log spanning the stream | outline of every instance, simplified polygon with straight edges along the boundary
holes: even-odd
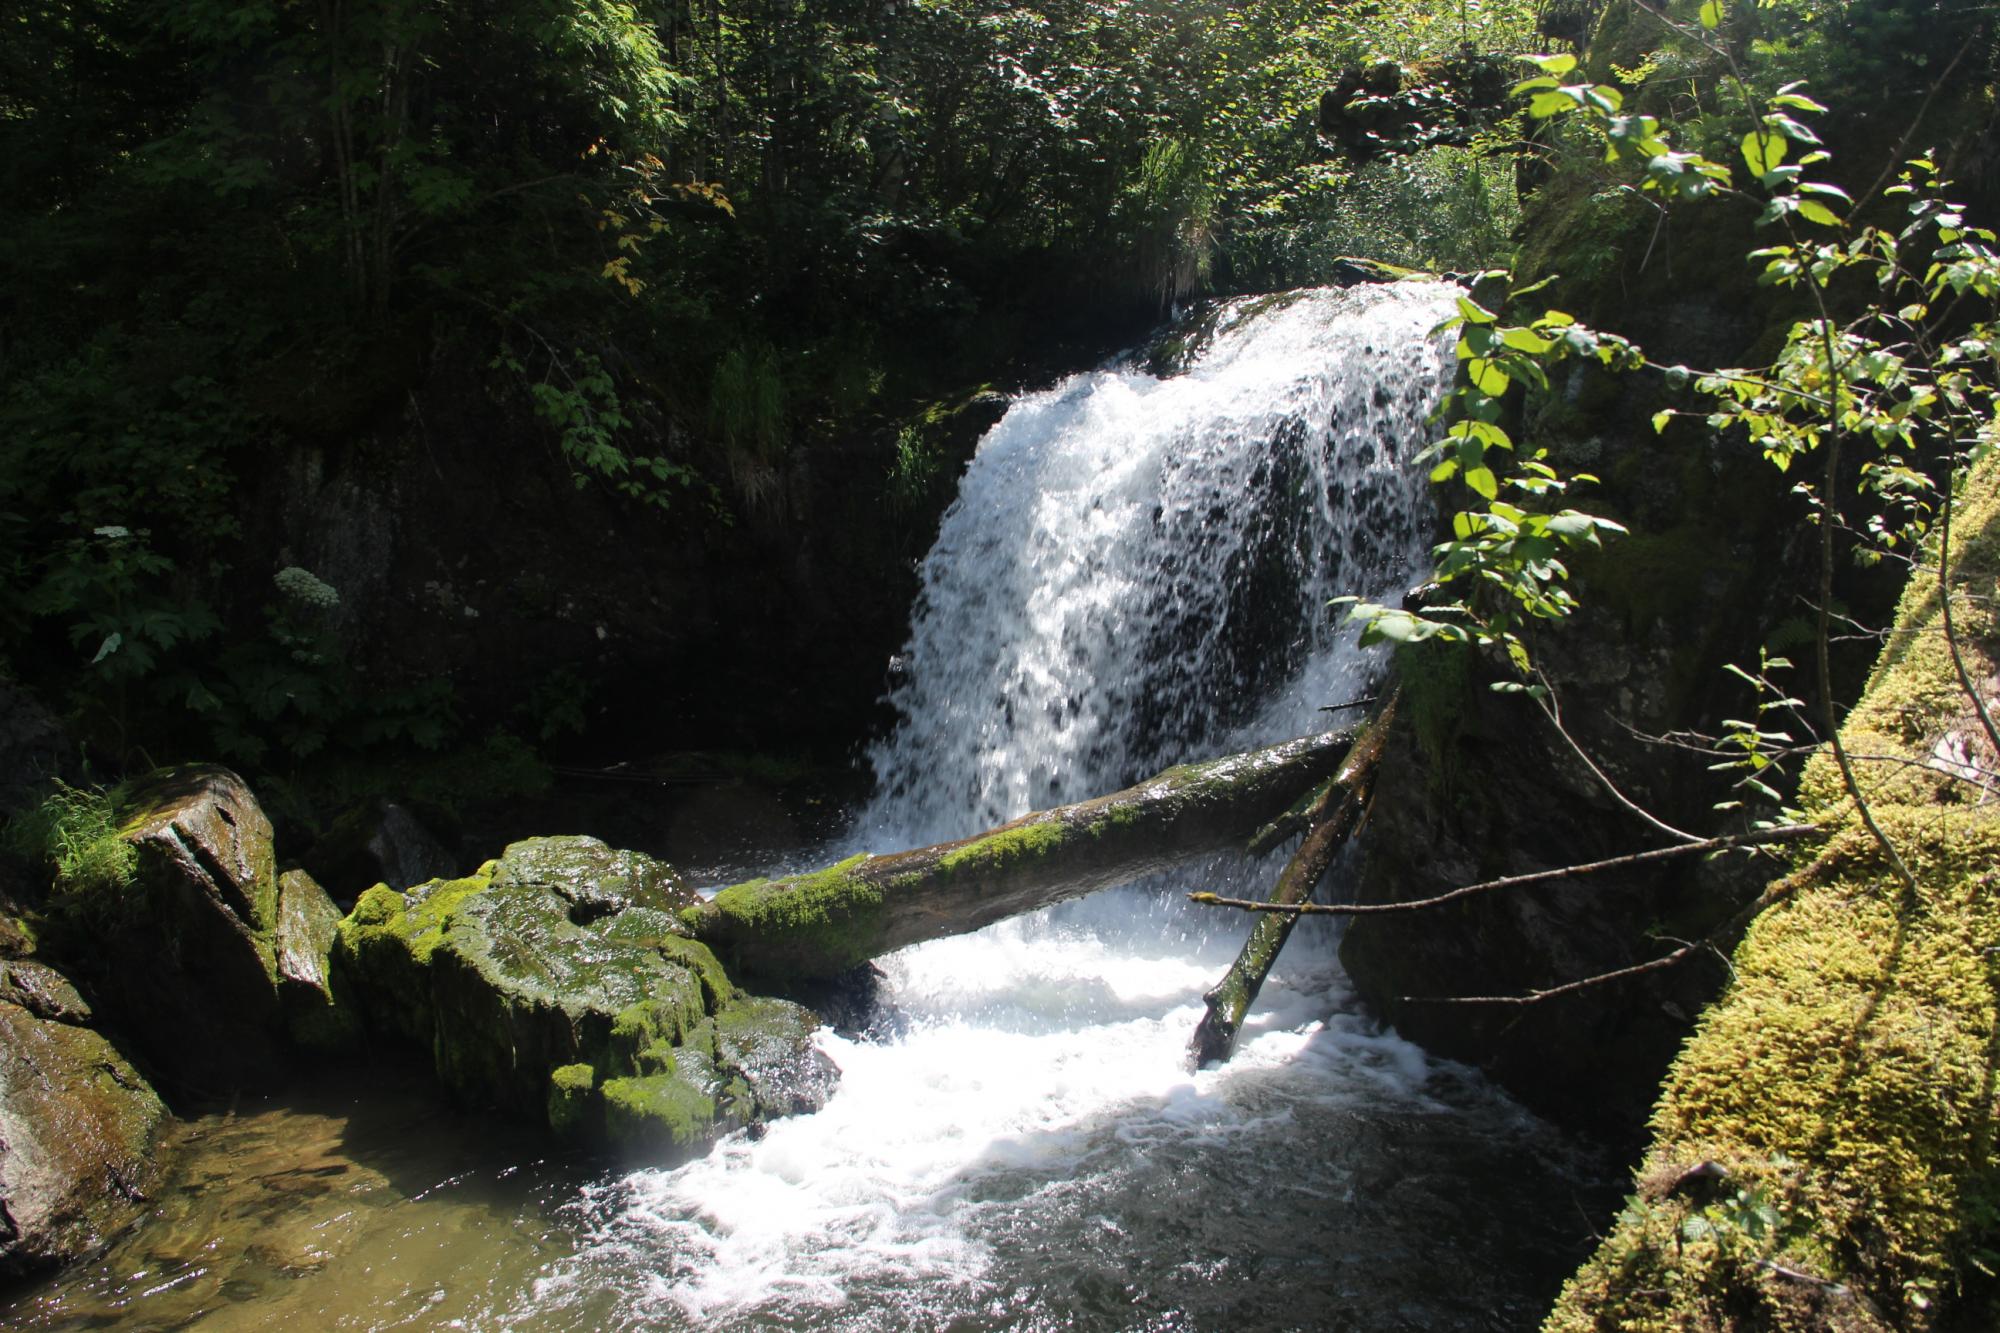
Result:
[[[931,939],[973,931],[996,921],[1143,877],[1195,856],[1240,846],[1338,770],[1359,727],[1286,742],[1267,749],[1170,769],[1121,792],[1028,815],[971,838],[883,856],[862,855],[809,874],[735,885],[682,915],[683,922],[735,970],[780,979],[827,979],[894,949]]]

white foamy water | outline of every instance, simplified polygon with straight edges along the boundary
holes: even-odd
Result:
[[[1393,593],[1423,552],[1424,478],[1408,464],[1446,381],[1448,350],[1430,331],[1452,311],[1455,289],[1426,282],[1242,301],[1225,308],[1213,340],[1186,373],[1160,380],[1134,365],[1092,372],[1019,400],[981,444],[927,561],[902,682],[892,695],[902,721],[872,753],[880,790],[860,826],[879,850],[960,836],[1027,811],[1086,797],[1188,755],[1228,730],[1267,740],[1318,729],[1313,710],[1349,699],[1366,675],[1325,606],[1333,595]]]
[[[844,1077],[825,1110],[727,1141],[699,1162],[607,1183],[586,1202],[591,1235],[583,1259],[544,1278],[541,1298],[560,1305],[567,1289],[612,1283],[632,1323],[755,1328],[1281,1327],[1352,1316],[1360,1327],[1484,1327],[1516,1297],[1477,1278],[1445,1291],[1411,1258],[1440,1237],[1438,1214],[1486,1213],[1468,1179],[1552,1149],[1542,1130],[1462,1070],[1436,1064],[1356,1011],[1327,931],[1307,922],[1286,951],[1226,1068],[1189,1072],[1184,1054],[1207,988],[1228,968],[1248,923],[1185,904],[1188,883],[1260,891],[1283,857],[1254,866],[1227,860],[1190,870],[1176,886],[1123,889],[883,959],[896,1009],[886,1033],[861,1040],[820,1034]],[[880,852],[966,834],[1033,809],[1113,789],[1168,763],[1323,728],[1321,708],[1366,694],[1372,668],[1324,605],[1335,594],[1394,595],[1423,551],[1424,482],[1409,463],[1447,378],[1448,350],[1430,331],[1451,312],[1454,288],[1403,284],[1227,307],[1212,342],[1185,373],[1162,380],[1130,365],[1093,372],[1017,401],[979,447],[926,566],[903,678],[892,695],[901,724],[872,751],[879,796],[856,820],[855,846]],[[1529,1230],[1456,1238],[1463,1251],[1528,1244]],[[1490,1267],[1511,1276],[1525,1261],[1497,1252]],[[1331,1254],[1308,1238],[1339,1235]]]

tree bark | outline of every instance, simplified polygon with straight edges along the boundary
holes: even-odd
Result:
[[[1364,818],[1375,772],[1397,704],[1393,696],[1381,713],[1362,730],[1337,773],[1322,786],[1304,819],[1309,831],[1280,876],[1269,901],[1286,905],[1305,903],[1324,877],[1339,849],[1347,842]],[[1190,1041],[1189,1052],[1193,1067],[1228,1060],[1234,1049],[1240,1027],[1299,916],[1288,912],[1260,915],[1229,973],[1204,997],[1208,1009]]]
[[[683,915],[683,921],[735,971],[779,979],[827,979],[879,955],[922,941],[976,930],[993,922],[1140,878],[1194,856],[1243,845],[1251,835],[1337,771],[1360,728],[1349,728],[1225,758],[1173,768],[1124,791],[1029,815],[968,839],[882,856],[860,856],[810,874],[734,885]]]

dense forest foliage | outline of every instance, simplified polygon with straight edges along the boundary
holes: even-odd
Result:
[[[655,524],[723,525],[758,509],[787,455],[1035,360],[1051,329],[1087,322],[1126,337],[1179,298],[1323,280],[1346,252],[1435,266],[1472,266],[1499,252],[1514,205],[1505,165],[1459,146],[1364,165],[1330,152],[1314,131],[1317,100],[1343,67],[1530,42],[1525,3],[1277,3],[700,0],[669,4],[566,0],[473,8],[430,0],[334,0],[305,4],[82,0],[15,7],[0,54],[0,663],[61,706],[105,759],[192,752],[281,767],[328,744],[439,746],[458,730],[446,684],[365,687],[344,672],[326,624],[341,591],[278,552],[245,549],[247,481],[304,442],[331,448],[414,404],[449,368],[454,388],[535,424],[521,436],[559,454],[576,487],[604,489]],[[908,441],[880,481],[885,500],[926,485],[940,461]]]
[[[0,666],[58,708],[99,761],[205,755],[283,772],[324,751],[428,751],[477,739],[497,718],[535,741],[580,724],[579,680],[560,668],[521,683],[511,707],[466,716],[447,671],[364,681],[345,658],[339,582],[299,560],[257,507],[288,459],[306,447],[338,456],[371,430],[462,436],[510,423],[489,442],[496,476],[546,463],[650,532],[720,531],[780,507],[781,475],[800,459],[871,430],[897,443],[866,483],[888,515],[940,506],[947,460],[909,421],[945,395],[1042,374],[1110,349],[1186,298],[1328,281],[1345,254],[1461,272],[1519,258],[1599,318],[1635,248],[1651,259],[1665,213],[1592,134],[1498,112],[1522,50],[1582,41],[1603,11],[1583,0],[1228,4],[1141,0],[624,3],[564,0],[472,10],[434,0],[184,4],[94,0],[15,7],[0,67]],[[1727,33],[1760,91],[1803,77],[1832,107],[1840,178],[1858,192],[1947,67],[1966,90],[1985,86],[1979,8],[1782,1],[1733,13]],[[1637,44],[1613,76],[1697,150],[1719,157],[1745,114],[1702,60]],[[1476,123],[1422,83],[1464,62],[1489,61],[1499,96]],[[1411,120],[1401,141],[1328,132],[1328,90],[1349,114],[1392,103]],[[1739,249],[1723,243],[1694,272],[1727,302],[1750,290]],[[1610,11],[1613,26],[1642,24],[1644,6]],[[1520,199],[1546,200],[1524,230]]]

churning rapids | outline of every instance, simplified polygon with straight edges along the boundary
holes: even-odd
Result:
[[[1282,861],[1199,866],[1184,881],[1121,890],[883,959],[893,1002],[866,1035],[820,1034],[844,1078],[825,1110],[727,1141],[687,1166],[601,1178],[522,1159],[519,1139],[483,1144],[468,1122],[436,1109],[358,1112],[301,1105],[196,1127],[177,1191],[134,1238],[2,1314],[31,1327],[249,1327],[300,1317],[322,1327],[941,1329],[1513,1329],[1533,1326],[1588,1236],[1576,1195],[1593,1189],[1589,1162],[1476,1078],[1381,1031],[1353,1002],[1324,929],[1297,931],[1227,1067],[1189,1073],[1183,1055],[1206,989],[1229,966],[1247,923],[1185,904],[1188,883],[1261,893]],[[1449,346],[1430,331],[1451,311],[1454,288],[1410,283],[1232,303],[1174,376],[1122,363],[1020,398],[979,447],[931,557],[892,700],[902,721],[872,752],[879,794],[855,819],[851,848],[886,851],[965,834],[1029,810],[1115,788],[1164,764],[1323,729],[1322,710],[1368,694],[1371,668],[1325,606],[1335,594],[1394,595],[1422,555],[1422,473],[1409,464],[1449,370]]]

